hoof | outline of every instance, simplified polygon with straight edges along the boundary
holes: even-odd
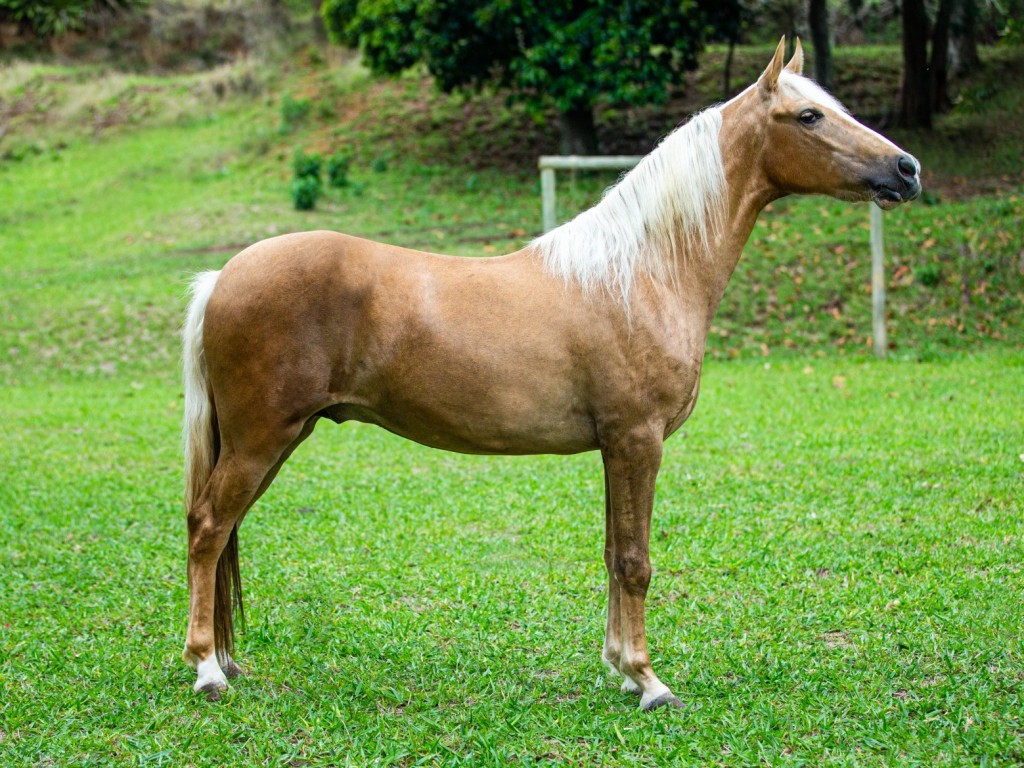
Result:
[[[243,670],[233,660],[229,660],[228,664],[223,668],[223,672],[226,678],[230,680],[244,675]]]
[[[196,689],[197,693],[205,694],[206,700],[210,702],[215,702],[221,700],[222,691],[226,689],[214,682],[210,682]]]
[[[634,682],[631,678],[625,676],[620,688],[620,693],[637,696],[642,696],[642,690],[638,684]]]
[[[641,704],[641,709],[647,713],[663,706],[682,709],[686,706],[675,696],[670,692],[661,695],[649,702]]]
[[[194,692],[206,694],[208,700],[214,701],[220,698],[220,692],[228,688],[228,682],[218,663],[215,655],[211,654],[208,658],[198,663],[196,667],[198,678],[193,686]]]

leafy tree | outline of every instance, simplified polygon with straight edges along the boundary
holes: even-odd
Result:
[[[329,33],[337,42],[360,48],[369,66],[376,72],[396,74],[422,61],[442,90],[477,89],[490,83],[509,88],[535,112],[554,105],[561,117],[563,153],[594,154],[597,150],[593,108],[600,99],[629,104],[656,103],[666,98],[669,86],[686,70],[694,68],[707,30],[708,12],[715,0],[679,0],[669,3],[658,0],[372,0],[323,0],[322,13]]]
[[[87,8],[92,3],[81,0],[0,0],[0,20],[9,20],[24,25],[39,35],[46,36],[62,33],[81,25]]]
[[[0,0],[0,21],[11,21],[22,25],[41,37],[48,37],[61,34],[70,30],[81,28],[84,24],[88,13],[95,9],[107,8],[119,10],[132,6],[144,5],[148,0]]]

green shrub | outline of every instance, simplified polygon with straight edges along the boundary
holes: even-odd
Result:
[[[1011,46],[1024,46],[1024,20],[1019,18],[1015,18],[1011,15],[1006,20],[1005,26],[1000,33],[1000,44]]]
[[[300,210],[312,210],[315,206],[318,198],[321,192],[321,184],[318,178],[306,176],[293,179],[291,186],[291,193],[295,209]]]
[[[281,116],[282,120],[281,133],[289,133],[306,120],[311,110],[312,106],[310,100],[306,99],[296,99],[290,94],[286,94],[282,100],[281,107]]]
[[[321,180],[322,158],[316,153],[306,154],[303,150],[297,149],[293,157],[293,165],[294,175],[296,179],[303,178],[314,178],[319,186]]]
[[[347,154],[339,153],[328,158],[326,166],[329,187],[338,188],[347,187],[349,184],[348,174],[350,169],[351,159]]]
[[[308,154],[301,149],[296,149],[293,158],[293,168],[294,176],[291,186],[291,192],[294,205],[297,210],[310,210],[314,208],[322,190],[321,172],[323,163],[319,154],[315,153]]]
[[[324,98],[316,101],[316,116],[321,119],[326,121],[335,118],[337,114],[333,103],[329,98]]]
[[[915,276],[924,286],[933,287],[938,286],[942,279],[941,266],[934,262],[928,262],[917,266],[914,269]]]

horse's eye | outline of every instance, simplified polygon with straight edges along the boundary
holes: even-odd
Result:
[[[819,110],[808,109],[801,112],[798,119],[799,119],[801,123],[808,126],[813,124],[822,119],[823,115]]]

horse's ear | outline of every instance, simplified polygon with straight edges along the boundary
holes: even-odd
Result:
[[[783,35],[770,63],[758,80],[758,84],[761,90],[768,92],[775,91],[779,76],[783,68],[784,63],[785,43],[785,36]]]
[[[804,56],[799,36],[796,39],[794,52],[791,59],[785,68],[788,71],[798,75],[802,75],[804,59]]]

